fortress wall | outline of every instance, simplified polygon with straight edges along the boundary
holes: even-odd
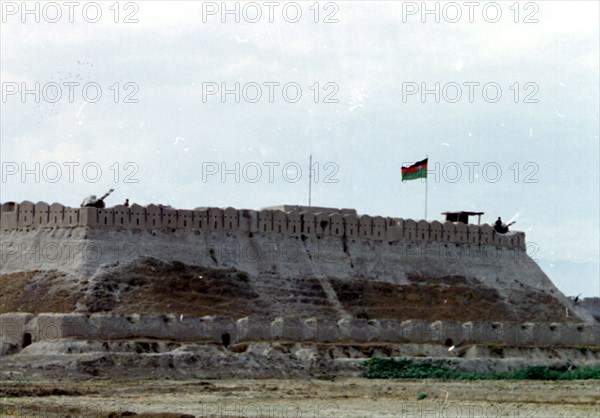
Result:
[[[505,235],[493,233],[493,241],[495,245],[499,246],[520,248],[524,250],[525,248],[524,234],[521,232],[517,232],[510,235]]]
[[[198,210],[194,210],[194,229],[196,229],[202,231],[206,231],[208,230],[209,220],[209,214],[208,209],[202,209]]]
[[[224,210],[223,215],[224,229],[229,231],[233,231],[240,230],[239,218],[238,211],[231,207],[229,207]],[[180,213],[183,211],[179,211]]]
[[[83,339],[111,340],[145,338],[181,341],[221,341],[222,333],[231,333],[232,340],[237,337],[237,327],[235,321],[228,319],[189,317],[182,318],[174,315],[132,315],[128,316],[99,314],[88,316],[81,314],[62,314],[48,313],[35,316],[28,314],[3,314],[0,318],[3,329],[2,338],[21,342],[26,332],[30,334],[33,342],[66,338]]]
[[[407,320],[400,323],[401,333],[401,342],[426,343],[429,339],[429,323],[424,320]]]
[[[416,239],[417,229],[417,225],[415,221],[411,219],[408,219],[404,221],[403,239],[405,241],[410,241],[414,242]]]
[[[379,216],[377,216],[372,219],[372,233],[371,231],[372,238],[376,239],[381,240],[385,239],[386,235],[387,225],[386,221],[383,217]]]
[[[387,229],[385,238],[388,242],[395,241],[401,241],[403,235],[404,221],[401,219],[393,218],[389,218],[389,221]]]
[[[468,243],[468,225],[460,223],[455,224],[455,232],[454,239],[455,237],[455,242],[464,243]]]
[[[32,342],[69,338],[74,339],[114,340],[144,338],[183,341],[221,342],[226,333],[231,342],[257,341],[338,342],[379,342],[453,345],[474,344],[503,344],[509,346],[538,346],[543,347],[578,346],[600,346],[600,325],[549,323],[462,323],[450,321],[437,321],[432,323],[422,320],[397,321],[385,320],[342,319],[338,321],[314,318],[278,318],[271,320],[247,317],[235,321],[229,318],[204,317],[169,315],[121,315],[99,314],[86,315],[74,313],[70,314],[48,313],[36,315],[25,313],[8,313],[0,315],[1,340],[20,344],[28,333]]]
[[[37,315],[37,323],[33,323],[25,329],[31,332],[33,342],[47,340],[51,340],[65,338],[88,338],[96,335],[95,330],[89,326],[88,318],[81,314],[68,314],[47,313]]]
[[[498,343],[502,342],[503,330],[502,323],[467,322],[463,324],[463,337],[465,343],[474,344],[483,342],[494,343]]]
[[[574,323],[479,323],[469,322],[462,325],[464,330],[463,336],[466,343],[493,343],[509,345],[538,345],[543,346],[582,345],[600,345],[600,326]]]
[[[581,339],[583,345],[600,345],[600,327],[596,325],[586,324],[577,324],[575,326],[578,332],[574,334],[578,336],[577,339]],[[574,340],[577,338],[572,338]]]
[[[33,225],[34,221],[34,210],[35,206],[33,202],[25,201],[18,205],[17,227],[21,228]]]
[[[338,322],[338,326],[340,330],[340,340],[344,341],[365,342],[378,341],[379,337],[379,329],[377,321],[373,321],[362,319],[343,319]]]
[[[468,234],[467,241],[470,243],[476,244],[480,243],[481,227],[477,225],[469,225],[467,226]]]
[[[102,209],[97,209],[97,219],[96,224],[102,226],[114,226],[115,224],[114,212],[113,208],[104,208]]]
[[[223,225],[224,221],[222,210],[218,208],[209,207],[208,210],[208,231],[217,231],[222,230]]]
[[[173,229],[177,227],[178,223],[178,211],[174,209],[168,208],[161,208],[162,212],[162,226],[166,228]]]
[[[329,235],[329,215],[325,213],[317,213],[316,216],[316,233],[318,236],[322,236]]]
[[[18,211],[17,213],[18,207],[17,203],[12,202],[6,202],[1,205],[0,218],[0,223],[1,229],[5,230],[16,229],[17,227]]]
[[[97,225],[97,212],[95,209],[91,208],[80,208],[79,211],[80,214],[79,219],[80,225],[92,226],[92,227]],[[50,225],[50,220],[49,223]]]
[[[442,228],[442,242],[446,242],[448,243],[455,242],[455,224],[447,221],[443,223]]]
[[[332,319],[314,318],[310,318],[305,321],[308,329],[310,329],[314,336],[315,341],[327,343],[332,342],[338,341],[340,338],[340,330],[336,321]]]
[[[60,204],[55,202],[50,205],[49,212],[49,219],[48,224],[53,227],[59,227],[64,225],[64,213],[65,207]]]
[[[518,248],[524,251],[526,250],[526,246],[525,233],[520,231],[516,231],[516,236],[513,240],[515,246],[516,244],[516,248]]]
[[[493,243],[493,236],[495,235],[492,227],[486,224],[485,224],[481,226],[480,233],[480,244],[488,245]]]
[[[284,212],[279,210],[238,210],[234,208],[199,208],[192,210],[180,210],[151,204],[145,207],[135,204],[130,207],[120,205],[110,208],[69,208],[57,203],[50,205],[44,202],[33,203],[25,201],[20,204],[9,202],[3,203],[0,215],[0,227],[4,230],[37,227],[46,227],[100,226],[145,229],[157,229],[164,228],[194,231],[233,231],[282,234],[294,236],[326,236],[373,239],[389,241],[405,241],[418,243],[431,242],[487,245],[492,246],[525,249],[525,234],[521,232],[505,235],[496,234],[490,225],[468,225],[457,223],[419,220],[388,218],[376,216],[335,213]]]
[[[301,232],[302,226],[302,221],[301,214],[296,211],[292,211],[288,216],[288,234],[292,235],[293,236],[299,236]]]
[[[533,341],[531,337],[532,337],[527,331],[527,327],[524,327],[523,324],[511,323],[507,323],[505,324],[501,324],[501,328],[498,330],[496,339],[507,345],[518,345],[531,343]]]
[[[532,323],[531,325],[534,336],[534,341],[538,341],[545,345],[550,345],[559,344],[564,337],[558,324],[544,324]]]
[[[378,341],[385,342],[393,342],[400,341],[402,337],[402,333],[397,321],[385,319],[380,319],[382,320],[377,320],[379,333]]]
[[[268,340],[271,335],[271,325],[269,322],[257,320],[253,318],[244,317],[238,320],[236,324],[237,330],[237,341],[241,342],[248,341],[259,341]]]
[[[359,233],[359,221],[357,216],[353,214],[347,214],[343,215],[344,223],[344,230],[346,235],[351,238],[358,237]]]
[[[250,210],[245,210],[245,216],[247,217],[247,221],[249,226],[249,232],[254,232],[252,233],[258,232],[258,214],[256,211]]]
[[[74,227],[79,225],[80,221],[79,222],[80,213],[79,209],[75,208],[70,208],[66,207],[64,211],[63,225],[71,227]]]
[[[373,234],[373,228],[372,219],[370,216],[366,215],[361,215],[359,218],[359,236],[363,238],[372,238]]]
[[[314,326],[314,322],[307,322],[303,321],[299,318],[276,318],[273,322],[266,324],[266,320],[263,329],[266,333],[271,339],[286,341],[314,341],[316,337],[316,329]]]
[[[512,332],[507,332],[501,337],[505,338],[509,338],[513,341],[517,342],[521,344],[530,344],[535,341],[536,333],[535,324],[531,323],[525,323],[512,327],[514,331],[514,335]]]
[[[268,210],[262,210],[258,212],[258,232],[263,233],[271,233],[273,230],[273,224],[272,211]]]
[[[402,226],[396,225],[392,226],[390,226],[387,231],[386,240],[391,242],[392,241],[401,241],[403,237],[403,231]]]
[[[282,211],[277,210],[273,212],[273,232],[278,233],[288,234],[288,216]]]
[[[47,226],[49,222],[50,211],[50,207],[47,203],[43,202],[39,202],[35,204],[34,213],[34,221],[33,225],[37,227],[38,226]]]
[[[331,221],[330,214],[326,213],[318,213],[317,216],[317,235],[321,236],[327,236],[331,235]]]
[[[423,220],[419,220],[421,221],[417,222],[416,229],[416,235],[415,240],[418,242],[425,242],[430,240],[430,225],[427,221]]]
[[[457,345],[464,342],[466,339],[466,335],[462,324],[456,321],[435,321],[430,326],[431,342],[438,342],[441,344],[445,344],[447,339],[452,339],[451,345]]]
[[[312,213],[306,212],[301,213],[303,227],[301,232],[306,235],[312,236],[316,235],[317,226],[317,222],[316,215]]]
[[[338,237],[341,237],[347,234],[345,228],[344,217],[340,214],[335,213],[330,216],[330,235]]]
[[[175,226],[179,229],[185,229],[192,230],[194,225],[194,212],[191,210],[178,210],[177,225]],[[236,213],[237,215],[237,210]]]
[[[429,232],[429,237],[430,241],[441,241],[442,236],[443,232],[443,224],[437,221],[434,221],[430,223]]]
[[[18,343],[22,343],[25,332],[26,325],[35,318],[35,315],[28,313],[7,313],[5,314],[0,314],[0,339],[3,341]]]
[[[151,204],[146,209],[146,222],[147,228],[153,229],[162,227],[162,213],[161,208],[155,205]]]
[[[137,228],[142,229],[146,228],[146,212],[145,208],[137,204],[133,204],[130,208],[129,212],[130,214],[130,226],[133,228]]]
[[[131,215],[130,208],[123,205],[118,205],[113,208],[114,224],[117,226],[124,227],[126,228],[131,227]]]

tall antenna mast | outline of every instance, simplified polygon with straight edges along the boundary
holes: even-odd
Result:
[[[308,206],[311,207],[311,203],[312,183],[312,154],[310,154],[309,159],[309,193]]]

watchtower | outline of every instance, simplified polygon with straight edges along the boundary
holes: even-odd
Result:
[[[469,224],[469,216],[478,216],[478,221],[477,225],[480,225],[481,217],[485,212],[455,211],[457,212],[444,212],[441,214],[446,216],[446,221],[449,222]]]

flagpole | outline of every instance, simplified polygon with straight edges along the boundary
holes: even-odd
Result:
[[[426,174],[425,196],[425,220],[427,220],[427,209],[428,201],[427,203],[428,187],[428,169],[426,169]],[[428,167],[428,155],[426,155],[427,165]]]

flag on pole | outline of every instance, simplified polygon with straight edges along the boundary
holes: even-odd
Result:
[[[427,170],[428,158],[417,162],[413,164],[408,167],[401,167],[402,175],[402,181],[414,180],[421,178],[427,178]]]

